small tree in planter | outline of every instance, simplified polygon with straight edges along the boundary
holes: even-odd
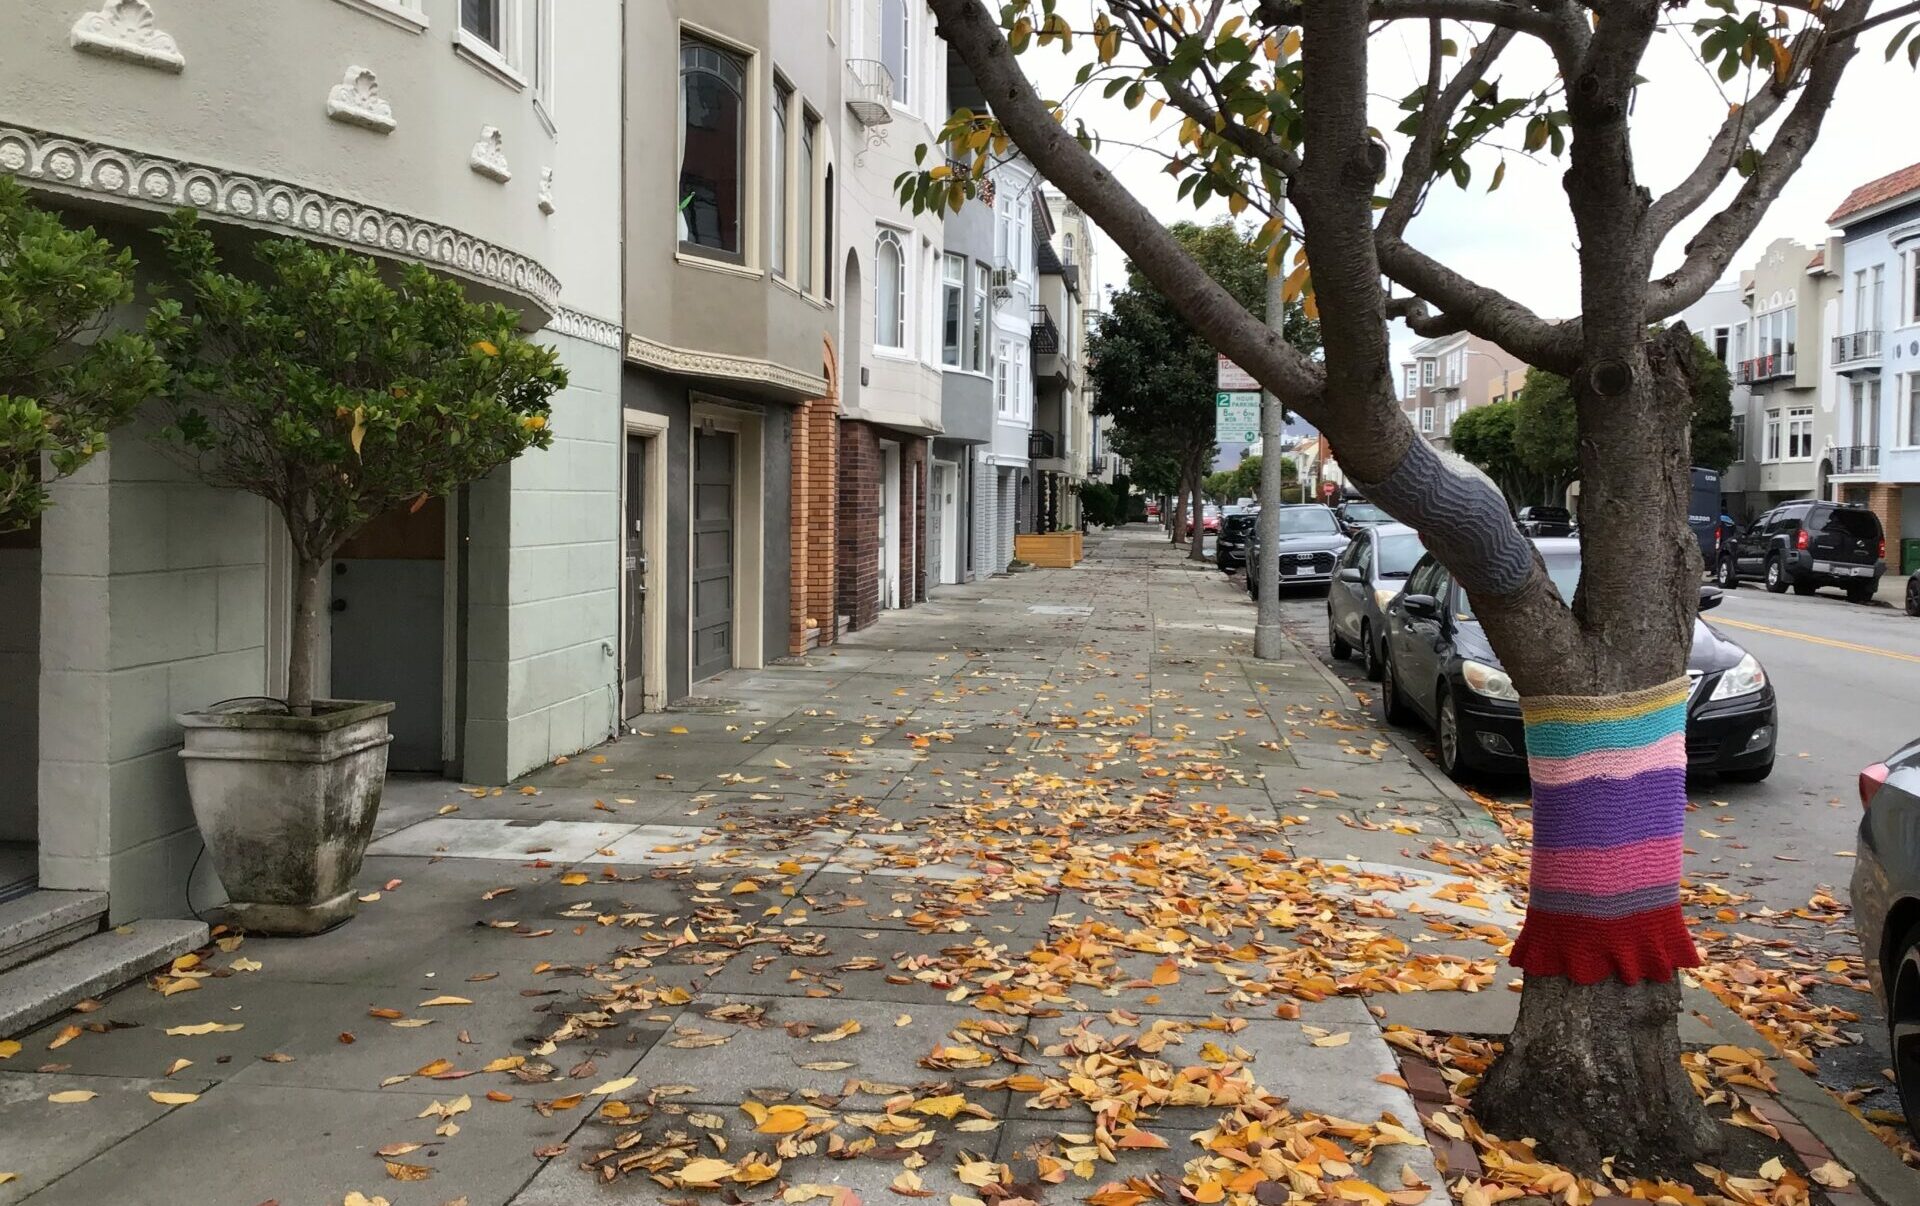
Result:
[[[226,272],[211,239],[186,210],[162,231],[169,257],[193,304],[170,299],[156,305],[148,327],[173,373],[164,437],[202,481],[266,498],[284,518],[296,561],[286,704],[263,707],[259,701],[184,716],[189,785],[199,823],[240,921],[254,929],[314,933],[350,916],[354,877],[372,829],[385,770],[389,702],[318,699],[317,663],[327,564],[343,543],[378,515],[451,492],[532,448],[550,445],[549,401],[567,380],[554,352],[519,337],[512,309],[467,301],[462,285],[415,264],[392,276],[366,257],[292,240],[269,240],[256,247],[257,275]]]
[[[166,368],[145,336],[133,332],[104,330],[112,308],[132,301],[135,259],[89,229],[71,229],[55,214],[36,206],[11,178],[0,177],[0,533],[26,528],[48,506],[48,468],[54,477],[71,475],[104,446],[106,432],[129,419],[140,403],[163,387]]]

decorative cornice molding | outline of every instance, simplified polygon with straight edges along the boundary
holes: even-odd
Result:
[[[522,296],[550,313],[558,309],[559,280],[539,262],[453,228],[286,183],[76,139],[0,124],[0,168],[36,186],[162,211],[191,206],[208,215],[304,237],[410,259],[488,283]]]
[[[540,182],[537,200],[538,206],[543,213],[550,215],[555,212],[556,208],[553,192],[554,168],[544,166],[541,170]]]
[[[496,126],[483,126],[479,136],[470,153],[469,165],[474,172],[501,183],[509,182],[512,174],[505,154],[502,133]]]
[[[618,324],[563,307],[556,310],[546,330],[618,351],[621,346],[621,328]]]
[[[174,73],[184,70],[185,60],[172,36],[158,28],[151,5],[145,0],[106,0],[98,10],[86,12],[76,20],[70,31],[70,46],[79,51],[118,59]]]
[[[827,396],[829,386],[825,375],[814,376],[767,360],[677,348],[629,332],[626,344],[626,360],[672,373],[713,377],[769,385],[807,399]]]
[[[354,65],[346,69],[343,82],[333,86],[328,95],[326,110],[329,118],[384,134],[391,132],[396,124],[391,105],[380,93],[376,75],[370,68]]]

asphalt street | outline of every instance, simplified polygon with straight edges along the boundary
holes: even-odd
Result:
[[[1691,788],[1695,809],[1688,837],[1688,874],[1753,898],[1742,911],[1788,913],[1824,891],[1845,902],[1860,818],[1857,773],[1920,735],[1920,622],[1883,603],[1856,606],[1834,591],[1809,596],[1775,595],[1750,585],[1727,593],[1721,606],[1704,617],[1723,634],[1759,657],[1779,699],[1779,752],[1773,776],[1758,785],[1703,779]],[[1869,994],[1821,984],[1809,990],[1813,1000],[1860,1014],[1857,1022],[1840,1024],[1860,1042],[1820,1055],[1820,1079],[1836,1090],[1867,1089],[1862,1108],[1894,1108],[1893,1097],[1881,1071],[1889,1066],[1884,1022]],[[1816,972],[1825,958],[1859,953],[1852,929],[1784,917],[1733,927],[1793,952],[1791,958]],[[1365,698],[1376,697],[1357,661],[1332,662],[1327,647],[1324,591],[1288,595],[1283,611],[1290,633],[1315,651]],[[1498,798],[1526,800],[1524,779],[1476,783],[1476,789]],[[1432,735],[1421,729],[1408,734],[1431,752]]]

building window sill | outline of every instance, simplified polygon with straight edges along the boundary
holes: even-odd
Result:
[[[338,0],[338,2],[413,33],[423,32],[430,23],[423,13],[399,0]]]
[[[457,33],[453,46],[455,53],[494,78],[518,91],[524,91],[528,85],[527,79],[511,65],[500,51],[462,28]]]
[[[537,95],[533,102],[534,113],[549,136],[557,136],[557,124],[550,111],[549,103]]]
[[[918,363],[918,359],[907,348],[875,344],[874,351],[876,357],[903,363]]]
[[[678,249],[675,254],[675,262],[688,267],[744,278],[759,279],[767,275],[764,269],[736,263]]]

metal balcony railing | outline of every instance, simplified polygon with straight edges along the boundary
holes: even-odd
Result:
[[[1031,322],[1031,341],[1034,354],[1053,355],[1059,353],[1060,341],[1059,330],[1049,308],[1043,305],[1030,306]]]
[[[1882,353],[1882,332],[1875,330],[1865,330],[1833,337],[1833,361],[1836,368],[1861,362],[1878,361]]]
[[[1795,355],[1789,352],[1756,357],[1740,363],[1738,378],[1740,384],[1748,384],[1790,375],[1795,372]]]
[[[893,121],[894,78],[891,71],[883,61],[868,59],[848,59],[846,65],[849,78],[846,89],[846,106],[862,126],[877,126]]]
[[[1857,474],[1877,471],[1880,463],[1880,447],[1876,444],[1836,447],[1831,450],[1834,474]]]

